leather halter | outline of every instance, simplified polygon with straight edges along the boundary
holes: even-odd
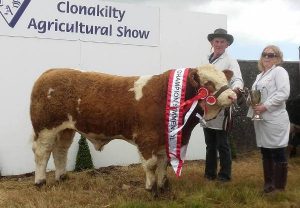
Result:
[[[221,93],[230,88],[226,85],[222,86],[214,95],[217,99]]]

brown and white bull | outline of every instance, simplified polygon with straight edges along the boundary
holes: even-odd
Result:
[[[137,146],[146,176],[146,189],[155,192],[164,188],[167,183],[166,173],[168,160],[165,144],[165,117],[166,97],[170,70],[158,75],[148,76],[138,76],[126,77],[94,72],[86,72],[70,69],[51,69],[42,74],[35,83],[31,95],[30,115],[34,131],[33,151],[35,156],[36,169],[35,174],[35,184],[39,186],[46,183],[46,168],[51,152],[53,156],[55,165],[55,177],[57,181],[64,179],[66,175],[67,152],[72,142],[75,132],[82,134],[93,144],[96,150],[100,150],[113,139],[121,139]],[[218,71],[210,64],[199,68],[189,69],[185,96],[186,100],[193,98],[201,86],[205,86],[210,92],[219,94],[215,105],[205,107],[206,111],[204,118],[208,120],[216,116],[221,107],[230,106],[236,98],[236,94],[232,90],[223,88],[227,85],[226,77],[222,72]],[[182,145],[187,145],[193,128],[199,123],[199,119],[195,116],[196,112],[202,115],[205,104],[202,100],[194,111],[182,130]],[[225,90],[220,93],[220,89]]]

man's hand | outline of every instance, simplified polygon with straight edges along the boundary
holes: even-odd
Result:
[[[242,105],[243,102],[245,102],[245,100],[243,96],[243,92],[245,92],[241,89],[239,88],[235,88],[232,90],[236,93],[237,97],[237,103],[238,105]]]
[[[237,87],[238,88],[234,88],[233,90],[237,95],[237,96],[241,95],[242,91],[241,89]]]

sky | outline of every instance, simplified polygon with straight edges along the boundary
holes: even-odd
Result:
[[[270,44],[279,46],[283,53],[285,61],[299,61],[300,33],[300,0],[212,0],[111,0],[109,1],[151,6],[155,6],[164,8],[184,10],[215,14],[225,14],[227,17],[227,31],[234,36],[234,42],[228,49],[229,53],[234,57],[241,60],[257,60],[264,47]]]

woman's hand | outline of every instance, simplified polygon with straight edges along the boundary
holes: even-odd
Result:
[[[254,106],[253,105],[253,110],[258,114],[260,114],[268,110],[267,109],[263,104],[259,104]]]

